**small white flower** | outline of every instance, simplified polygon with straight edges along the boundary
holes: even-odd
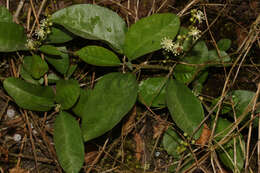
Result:
[[[36,32],[36,33],[38,37],[38,39],[43,39],[44,40],[46,36],[46,33],[44,29],[43,28],[39,28]]]
[[[26,44],[27,48],[29,48],[31,50],[35,50],[36,49],[36,45],[34,40],[30,39],[27,40],[27,46]]]
[[[7,112],[7,117],[12,119],[14,117],[15,113],[14,109],[8,109]]]
[[[179,42],[175,43],[174,41],[172,48],[172,53],[176,56],[181,55],[179,54],[183,52],[183,48],[182,44],[181,46]]]
[[[196,11],[193,15],[194,18],[198,20],[199,24],[200,22],[201,24],[202,20],[205,20],[205,17],[202,11],[198,10],[196,10]]]
[[[169,52],[171,52],[173,47],[173,43],[172,40],[166,37],[162,39],[161,42],[161,47],[165,50]]]
[[[189,30],[188,35],[193,37],[193,41],[194,39],[195,41],[200,38],[201,34],[201,32],[198,28],[197,30],[197,27],[192,26],[191,28],[190,26],[190,32]]]
[[[17,142],[21,140],[22,138],[20,134],[14,134],[13,139],[13,140]]]

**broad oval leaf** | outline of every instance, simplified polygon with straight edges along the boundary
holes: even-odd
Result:
[[[41,86],[28,83],[20,79],[15,78],[11,77],[4,80],[3,84],[4,88],[7,92],[14,100],[18,106],[23,108],[25,109],[39,111],[47,111],[51,109],[51,108],[55,106],[54,101],[54,93],[51,87],[47,86]]]
[[[79,99],[77,103],[73,108],[72,111],[78,116],[82,118],[84,114],[84,109],[85,107],[91,92],[91,90],[88,90],[80,89],[80,95]]]
[[[177,15],[168,13],[164,13],[166,14],[154,14],[148,17],[144,18],[141,19],[131,26],[126,35],[125,43],[124,48],[124,54],[129,58],[127,59],[133,60],[141,56],[154,51],[161,49],[161,40],[166,37],[168,37],[172,39],[174,39],[174,38],[178,32],[180,25],[180,21]]]
[[[34,79],[29,72],[24,69],[24,67],[22,67],[20,71],[20,74],[23,79],[27,82],[37,85],[39,85],[43,83],[45,81],[43,80],[45,79],[41,78],[38,80]]]
[[[220,159],[226,167],[227,167],[235,172],[240,172],[242,169],[244,164],[244,160],[245,158],[242,150],[246,149],[245,148],[245,143],[242,136],[241,138],[241,135],[239,140],[239,136],[232,138],[229,141],[223,145],[222,144],[222,148],[218,148],[217,152]],[[231,128],[231,122],[227,120],[222,118],[218,118],[215,131],[216,134],[221,134],[216,137],[215,138],[216,141],[220,141],[223,138],[223,136],[224,138]],[[232,140],[236,140],[236,155],[235,155],[234,150],[234,141]],[[234,156],[236,159],[236,165],[233,163],[235,163]],[[241,144],[240,142],[241,139]]]
[[[231,47],[231,43],[232,43],[230,39],[223,39],[219,40],[217,44],[218,48],[222,51],[226,51]]]
[[[68,109],[72,107],[76,102],[79,96],[80,92],[80,88],[78,82],[75,80],[59,80],[56,84],[56,102],[60,104],[62,109]]]
[[[231,59],[228,54],[224,51],[220,51],[220,56],[221,56],[220,58],[217,52],[217,50],[213,49],[215,50],[211,50],[210,49],[208,58],[210,62],[229,62]]]
[[[68,71],[70,63],[69,65],[69,55],[65,53],[61,52],[63,51],[65,52],[67,51],[66,47],[56,47],[59,52],[60,50],[60,56],[46,56],[46,58],[47,62],[53,66],[59,73],[64,74]]]
[[[74,53],[78,56],[84,61],[89,64],[95,65],[98,66],[119,66],[121,63],[116,54],[109,50],[105,48],[98,46],[87,46],[83,48],[76,52]]]
[[[0,22],[8,22],[12,23],[13,22],[12,19],[13,18],[11,14],[8,9],[3,6],[0,6]]]
[[[110,130],[128,113],[135,103],[136,101],[138,89],[138,84],[136,80],[134,75],[129,73],[125,74],[120,73],[116,72],[115,73],[111,73],[103,76],[98,82],[94,88],[91,92],[84,109],[84,113],[83,117],[82,126],[83,136],[85,141],[88,141],[101,135]]]
[[[34,56],[26,56],[24,59],[23,66],[28,73],[30,73],[33,78],[38,79],[43,76],[47,71],[48,73],[48,65],[41,57],[37,55],[32,55]]]
[[[24,32],[24,28],[21,26],[15,23],[4,22],[0,22],[0,52],[11,52],[19,50],[27,50],[26,43],[27,45],[26,36]]]
[[[182,83],[175,80],[169,80],[166,90],[166,103],[169,110],[172,118],[179,128],[181,129],[189,135],[191,136],[201,123],[204,118],[204,111],[200,102],[194,95],[188,87]],[[200,130],[194,135],[195,139],[199,138],[202,128],[200,128]]]
[[[138,89],[139,96],[138,98],[141,103],[143,103],[148,106],[157,107],[165,107],[166,105],[165,101],[166,89],[166,84],[168,80],[167,78],[163,77],[152,77],[154,78],[149,78],[140,82]]]
[[[177,148],[181,146],[181,142],[182,140],[180,136],[173,130],[175,129],[170,128],[166,131],[165,131],[162,142],[164,148],[167,152],[167,153],[171,155],[176,159],[180,158],[180,157],[181,152],[180,154]]]
[[[126,25],[123,19],[116,13],[106,8],[99,6],[91,4],[80,4],[78,5],[74,5],[63,9],[58,11],[52,15],[52,20],[53,22],[61,25],[74,34],[82,37],[87,39],[100,40],[104,41],[108,43],[120,53],[122,53],[122,47],[124,42],[126,29]]]
[[[78,173],[83,165],[84,161],[84,145],[81,130],[78,123],[69,113],[65,112],[60,112],[55,121],[54,128],[54,142],[57,155],[59,163],[66,173]]]
[[[64,43],[72,40],[73,38],[73,34],[68,32],[69,31],[63,31],[65,30],[54,27],[51,27],[51,33],[49,34],[48,35],[45,41],[47,43]]]

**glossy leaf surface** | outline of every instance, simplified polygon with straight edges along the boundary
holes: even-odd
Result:
[[[4,22],[0,22],[0,52],[11,52],[19,50],[27,50],[26,46],[27,42],[26,40],[26,36],[24,32],[24,28],[21,26],[15,23]]]
[[[98,66],[119,66],[121,63],[116,54],[109,50],[105,48],[98,46],[87,46],[74,53],[78,56],[84,61],[89,64],[95,65]]]
[[[126,35],[126,38],[124,48],[124,54],[129,58],[127,59],[133,60],[141,56],[154,51],[161,49],[161,40],[166,37],[168,37],[172,39],[174,39],[174,38],[178,32],[180,25],[180,21],[177,15],[168,13],[164,13],[166,14],[154,14],[148,17],[143,18],[141,19],[131,26]]]
[[[148,106],[157,107],[165,107],[166,105],[165,99],[166,91],[166,84],[168,80],[167,78],[163,77],[152,77],[154,78],[149,78],[140,82],[138,90],[139,96],[139,101],[143,103]]]
[[[37,55],[32,55],[34,56],[26,56],[24,59],[23,66],[27,72],[29,72],[33,78],[38,79],[44,75],[48,70],[48,65],[41,57]]]
[[[48,86],[40,86],[36,85],[23,81],[23,80],[11,77],[4,80],[3,85],[8,94],[12,97],[17,105],[22,108],[30,110],[41,111],[47,111],[54,107],[54,94],[52,88]]]
[[[8,22],[12,23],[13,22],[12,19],[13,18],[11,14],[8,9],[3,6],[0,6],[0,22]]]
[[[180,128],[189,135],[191,136],[195,130],[201,123],[204,117],[204,111],[200,102],[194,95],[188,87],[182,83],[175,80],[169,80],[166,90],[166,102],[172,118],[179,128]],[[202,127],[197,133],[193,136],[197,139],[200,136]]]
[[[136,101],[138,89],[138,84],[135,78],[135,76],[129,73],[123,74],[115,72],[116,73],[110,73],[103,76],[98,82],[94,88],[91,92],[84,109],[84,113],[83,117],[82,126],[83,136],[85,141],[88,141],[101,135],[110,130],[128,113],[135,103]]]
[[[78,82],[75,80],[59,80],[56,84],[56,102],[60,104],[62,109],[68,109],[72,107],[76,102],[79,96],[80,92],[80,88]]]
[[[86,39],[101,40],[106,42],[110,44],[114,48],[122,54],[122,47],[124,42],[126,29],[126,25],[123,19],[116,13],[106,8],[99,6],[91,4],[80,4],[78,5],[74,5],[60,10],[56,12],[52,15],[52,21],[57,24],[61,25],[74,34],[82,37]]]
[[[69,113],[65,112],[60,112],[55,121],[54,128],[54,142],[56,151],[58,158],[58,160],[60,164],[66,173],[78,173],[83,165],[84,161],[84,145],[81,130],[78,123]]]

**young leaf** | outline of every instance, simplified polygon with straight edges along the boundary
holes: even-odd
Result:
[[[169,128],[164,134],[162,142],[164,148],[167,152],[167,153],[171,155],[176,159],[180,158],[180,154],[182,154],[177,151],[177,148],[181,146],[181,142],[182,140],[180,136],[173,130],[175,129]]]
[[[32,55],[34,56],[26,56],[24,59],[23,66],[27,72],[29,72],[33,78],[38,79],[44,75],[48,70],[48,65],[41,57],[37,55]]]
[[[188,87],[182,83],[175,80],[169,80],[166,90],[166,103],[169,110],[172,118],[179,128],[180,128],[189,135],[191,136],[195,130],[201,123],[204,118],[204,111],[200,102],[194,95]],[[200,129],[194,136],[196,140],[199,136],[200,136],[202,128],[200,128]]]
[[[229,39],[222,39],[220,40],[219,40],[217,44],[218,48],[222,51],[227,51],[231,46],[231,40]]]
[[[41,111],[47,111],[54,107],[54,94],[52,88],[48,86],[40,86],[31,84],[24,81],[23,80],[11,77],[4,80],[3,84],[4,88],[7,92],[14,100],[19,107],[30,110]]]
[[[140,82],[138,90],[139,96],[138,98],[140,102],[141,102],[147,105],[147,106],[158,107],[165,107],[166,105],[165,101],[166,89],[166,84],[168,80],[167,78],[163,77],[152,77],[154,78],[149,78]]]
[[[80,127],[78,123],[69,113],[65,112],[60,112],[55,121],[54,128],[54,141],[55,147],[59,162],[61,166],[64,170],[67,173],[78,173],[83,165],[84,161],[84,145]]]
[[[82,128],[84,140],[88,141],[99,136],[112,129],[123,117],[123,116],[127,114],[136,102],[138,88],[138,84],[135,78],[135,76],[129,73],[123,74],[115,72],[116,73],[110,73],[102,77],[91,92],[86,104],[84,108],[84,112],[82,124]]]
[[[58,28],[54,27],[51,28],[51,33],[49,34],[48,35],[45,41],[45,42],[49,44],[50,43],[64,43],[72,40],[73,38],[73,34]]]
[[[141,19],[131,26],[126,35],[125,43],[124,48],[124,53],[128,58],[129,60],[133,60],[141,56],[152,52],[160,49],[161,47],[161,41],[164,37],[168,37],[172,39],[174,39],[174,38],[178,32],[180,25],[180,21],[177,15],[167,13],[163,14],[154,14],[148,17]]]
[[[59,52],[60,50],[60,56],[56,57],[50,56],[46,56],[46,59],[48,63],[49,63],[53,66],[54,66],[56,70],[62,74],[64,74],[68,71],[69,65],[69,58],[68,54],[61,52],[62,51],[67,51],[66,47],[56,47]]]
[[[56,102],[60,104],[62,109],[68,109],[72,107],[76,102],[79,96],[80,92],[80,88],[78,82],[75,80],[59,80],[56,84]]]
[[[0,52],[11,52],[19,50],[27,50],[26,43],[27,45],[26,36],[24,32],[24,28],[21,26],[15,23],[4,22],[0,22]]]
[[[74,34],[82,37],[88,39],[96,40],[100,40],[104,41],[108,43],[120,53],[122,53],[122,47],[124,42],[126,29],[126,25],[123,19],[116,13],[106,8],[100,6],[89,4],[78,4],[80,5],[75,5],[62,9],[58,11],[52,15],[52,21],[57,24],[61,25]]]
[[[84,115],[84,109],[85,107],[91,92],[91,90],[88,90],[80,89],[80,95],[79,99],[77,103],[73,108],[72,111],[78,116],[82,118]]]
[[[228,54],[224,51],[220,51],[220,55],[221,57],[218,56],[217,50],[213,49],[215,50],[211,50],[208,52],[209,54],[208,58],[210,62],[223,62],[221,61],[225,62],[229,62],[231,60]]]
[[[105,48],[98,46],[87,46],[83,48],[76,52],[74,53],[78,56],[84,61],[89,64],[95,65],[98,66],[119,66],[121,63],[116,54],[115,54],[111,51]]]
[[[12,19],[13,18],[11,14],[8,9],[7,10],[4,6],[0,6],[0,22],[7,22],[12,23],[13,22]]]

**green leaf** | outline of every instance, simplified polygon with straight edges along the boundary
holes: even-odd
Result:
[[[22,67],[20,73],[21,77],[27,82],[37,85],[43,84],[44,80],[45,79],[41,78],[38,80],[34,79],[29,72],[28,72],[23,68],[25,67]]]
[[[56,47],[59,52],[60,50],[60,56],[56,57],[58,56],[46,56],[46,58],[47,62],[51,64],[53,66],[54,66],[56,70],[62,74],[64,74],[68,71],[69,65],[69,58],[68,54],[61,52],[62,51],[66,52],[67,51],[66,47]]]
[[[76,102],[79,96],[80,92],[80,88],[78,82],[75,80],[59,80],[56,84],[56,102],[60,104],[62,109],[68,109],[72,107]]]
[[[30,73],[33,78],[38,79],[43,76],[47,71],[48,73],[48,65],[41,57],[37,55],[32,55],[34,56],[28,56],[24,57],[24,59],[23,66],[26,71]]]
[[[190,50],[192,47],[192,45],[193,39],[189,37],[185,39],[182,46],[183,46],[183,51],[186,52]],[[188,29],[184,27],[180,27],[179,35],[184,36],[182,35],[187,35],[189,31]]]
[[[109,50],[105,48],[98,46],[87,46],[83,48],[76,52],[74,53],[78,56],[84,61],[89,64],[99,66],[119,66],[121,63],[116,54]]]
[[[177,149],[177,148],[181,146],[181,144],[182,138],[176,133],[174,129],[170,128],[164,133],[164,134],[162,142],[164,148],[167,152],[167,153],[171,155],[176,159],[180,158],[180,154]]]
[[[203,88],[203,84],[206,80],[208,76],[208,71],[203,71],[192,84],[193,90],[192,88],[192,92],[193,92],[195,96],[197,96],[201,93]]]
[[[237,172],[235,169],[238,169],[238,172],[242,172],[240,171],[242,170],[244,163],[244,159],[245,159],[244,155],[242,151],[242,148],[245,149],[245,143],[242,136],[241,135],[239,141],[239,136],[233,138],[231,138],[230,141],[221,146],[225,149],[223,151],[223,149],[219,147],[217,150],[218,155],[223,164],[227,167],[235,172]],[[227,120],[222,118],[218,118],[218,119],[215,131],[216,134],[222,132],[221,135],[220,135],[216,137],[215,138],[216,141],[220,141],[229,131],[232,123]],[[234,149],[234,141],[232,140],[236,140],[236,154],[235,156]],[[234,155],[236,159],[236,165],[234,165]],[[241,139],[241,141],[242,146],[240,145],[240,141]],[[229,154],[229,158],[228,156]],[[231,161],[230,159],[231,157]]]
[[[217,44],[218,48],[222,51],[226,51],[231,47],[231,43],[232,43],[230,39],[223,39],[219,40]]]
[[[100,6],[89,4],[78,4],[80,5],[75,5],[62,9],[58,11],[52,15],[52,20],[53,22],[61,25],[74,34],[82,37],[86,39],[99,40],[104,41],[108,43],[120,53],[123,53],[122,49],[125,37],[126,25],[123,19],[116,13],[106,8]]]
[[[54,142],[57,155],[59,163],[66,173],[78,173],[83,165],[84,161],[84,145],[80,127],[78,123],[69,113],[65,112],[60,112],[55,121],[54,128]]]
[[[165,101],[166,89],[166,84],[168,80],[168,79],[164,77],[152,77],[154,78],[149,78],[140,82],[138,90],[139,96],[139,98],[138,98],[140,102],[148,106],[157,107],[165,107],[166,105]]]
[[[189,135],[191,136],[195,130],[200,124],[204,118],[204,111],[200,102],[194,95],[188,87],[182,83],[175,80],[169,80],[166,90],[166,102],[172,118],[179,128],[181,129]],[[199,136],[200,136],[202,128],[200,128],[200,129],[194,136],[196,140]]]
[[[115,72],[116,73],[110,73],[102,77],[98,82],[95,87],[91,92],[84,109],[84,113],[83,117],[82,126],[83,136],[85,141],[88,141],[99,136],[112,129],[116,124],[120,122],[124,115],[128,113],[135,103],[136,101],[138,89],[138,84],[135,78],[135,76],[129,73],[123,74]]]
[[[43,45],[39,48],[39,52],[40,51],[47,54],[52,55],[54,55],[59,56],[63,54],[62,52],[58,50],[59,49],[54,46],[50,45]]]
[[[8,9],[3,6],[0,6],[0,22],[4,22],[13,23],[12,18],[13,18],[11,13],[10,13]]]
[[[11,52],[19,50],[27,50],[26,43],[27,45],[26,36],[24,32],[24,28],[21,26],[15,23],[4,22],[0,22],[0,52]]]
[[[70,65],[70,66],[66,74],[66,77],[69,78],[70,78],[77,68],[77,64],[74,64]]]
[[[225,62],[229,62],[231,60],[228,54],[224,51],[220,51],[220,55],[221,57],[218,56],[217,50],[213,49],[215,50],[211,50],[208,52],[209,54],[208,58],[210,62],[223,62],[221,61]]]
[[[196,43],[196,44],[187,55],[181,60],[189,64],[202,64],[208,61],[208,49],[205,42],[204,41],[200,41]],[[177,80],[182,82],[183,83],[189,83],[194,79],[196,74],[198,74],[199,71],[204,69],[207,66],[194,66],[182,64],[177,64],[174,70],[175,70],[173,74]]]
[[[174,38],[178,32],[180,25],[180,21],[177,15],[168,13],[164,13],[166,14],[154,14],[148,17],[141,19],[131,26],[126,35],[124,50],[125,55],[127,56],[129,60],[133,60],[148,53],[161,49],[161,45],[160,44],[162,39],[166,37],[168,37],[172,39],[174,39]]]
[[[48,74],[47,80],[48,78],[48,83],[51,84],[55,83],[61,79],[54,73],[49,73],[51,74]]]
[[[19,107],[30,110],[41,111],[47,111],[54,107],[54,94],[52,88],[48,86],[40,86],[31,84],[24,81],[23,80],[11,77],[4,80],[3,84],[4,88],[7,92],[14,100]]]
[[[73,107],[72,111],[78,116],[82,118],[83,117],[85,112],[84,113],[84,109],[85,107],[91,92],[91,90],[88,90],[80,89],[80,95],[79,100],[75,106]]]
[[[47,43],[64,43],[72,40],[73,38],[73,34],[68,32],[69,31],[64,31],[64,29],[61,29],[54,27],[51,28],[51,33],[49,34],[48,35],[45,41]]]

